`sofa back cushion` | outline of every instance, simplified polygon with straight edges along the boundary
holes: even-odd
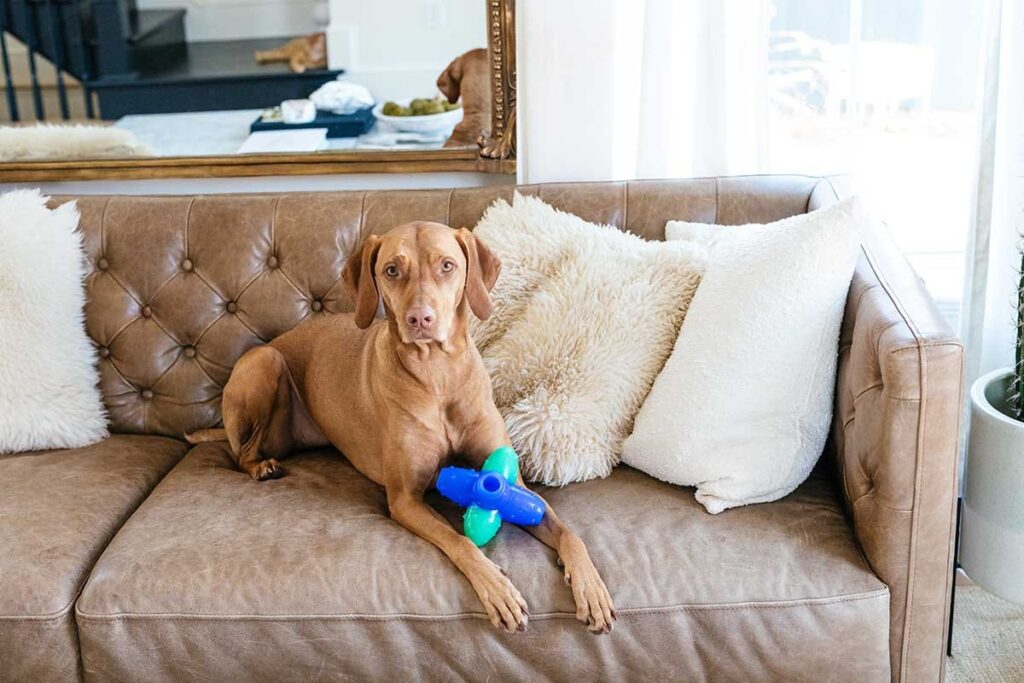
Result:
[[[364,237],[412,220],[436,221],[457,227],[473,227],[494,199],[512,200],[513,185],[474,188],[399,191],[187,196],[91,196],[54,198],[56,203],[77,199],[88,260],[86,322],[88,334],[98,347],[102,391],[114,432],[177,436],[220,423],[220,393],[235,362],[246,350],[267,341],[312,317],[353,310],[339,280],[346,258]],[[520,193],[540,196],[545,202],[590,221],[614,225],[649,239],[663,239],[667,220],[733,224],[769,222],[804,211],[818,179],[799,176],[757,177],[520,186]]]

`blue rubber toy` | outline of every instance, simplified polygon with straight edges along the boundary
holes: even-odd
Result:
[[[536,494],[515,484],[518,479],[518,457],[512,447],[502,446],[490,454],[479,472],[471,469],[455,467],[445,467],[440,470],[435,488],[445,497],[466,509],[464,516],[464,534],[478,546],[483,546],[495,536],[503,520],[518,525],[539,525],[543,520],[546,507],[544,501]]]

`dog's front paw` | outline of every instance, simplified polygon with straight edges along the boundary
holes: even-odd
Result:
[[[591,632],[597,634],[609,634],[617,617],[610,594],[580,539],[573,537],[565,540],[560,551],[560,562],[563,566],[565,581],[572,589],[577,611],[577,619],[587,625]]]
[[[285,472],[283,468],[276,459],[271,458],[255,463],[247,470],[254,480],[261,481],[280,478],[284,476]]]
[[[471,578],[471,583],[483,605],[493,626],[513,633],[525,631],[528,621],[528,609],[525,601],[518,590],[512,583],[503,570],[488,559],[484,558],[481,567]]]

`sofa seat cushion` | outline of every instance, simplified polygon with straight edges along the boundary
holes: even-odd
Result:
[[[78,643],[72,607],[96,559],[126,519],[166,472],[187,452],[186,443],[162,437],[115,435],[89,447],[0,455],[0,680],[73,680],[80,676]]]
[[[215,680],[459,680],[680,679],[888,680],[888,589],[870,572],[853,538],[828,474],[817,472],[793,494],[778,502],[707,515],[689,492],[620,466],[609,478],[543,491],[563,519],[583,537],[615,600],[620,619],[610,637],[593,636],[574,620],[575,610],[552,551],[508,524],[483,551],[505,568],[530,605],[531,619],[525,634],[508,635],[491,628],[469,584],[437,549],[398,526],[388,518],[384,493],[330,449],[299,454],[285,461],[285,478],[257,483],[235,468],[225,444],[205,444],[192,450],[125,524],[96,565],[77,607],[84,668],[94,680],[178,681],[198,675]],[[431,502],[456,524],[461,512],[432,493]]]

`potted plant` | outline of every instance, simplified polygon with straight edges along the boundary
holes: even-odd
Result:
[[[991,593],[1019,604],[1024,604],[1024,254],[1022,254],[1022,267],[1018,282],[1015,363],[1013,368],[997,370],[980,377],[970,388],[971,418],[967,459],[960,548],[960,565],[972,580]]]

